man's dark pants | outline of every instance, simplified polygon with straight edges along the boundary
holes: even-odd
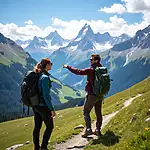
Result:
[[[94,95],[87,95],[85,101],[84,108],[83,113],[84,111],[84,117],[86,124],[86,129],[91,129],[91,122],[90,113],[93,107],[95,108],[96,120],[96,130],[100,131],[101,130],[102,122],[102,114],[101,110],[102,108],[102,104],[103,96],[98,97]]]
[[[34,108],[33,107],[34,117],[34,123],[33,138],[34,145],[37,150],[39,147],[39,140],[40,130],[42,126],[42,124],[43,120],[46,126],[45,133],[44,131],[43,139],[41,147],[46,148],[47,148],[48,142],[50,138],[52,131],[54,127],[53,122],[53,118],[50,116],[52,115],[50,109],[49,111],[48,107],[42,106],[38,106]]]

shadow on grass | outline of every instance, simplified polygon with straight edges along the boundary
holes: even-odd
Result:
[[[109,129],[106,133],[97,139],[93,139],[91,143],[91,145],[102,144],[106,146],[111,146],[117,144],[115,143],[119,143],[119,138],[122,138],[119,136],[115,135],[113,131],[109,131]]]

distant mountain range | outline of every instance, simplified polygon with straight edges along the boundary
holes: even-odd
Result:
[[[54,51],[60,49],[58,48],[66,49],[66,47],[69,51],[73,51],[77,49],[79,50],[79,49],[83,51],[88,50],[90,49],[103,51],[107,49],[112,47],[114,45],[124,41],[130,38],[128,35],[124,34],[121,35],[117,37],[113,37],[107,32],[103,34],[100,34],[99,32],[95,34],[91,28],[88,24],[85,24],[78,34],[74,39],[70,40],[64,39],[59,35],[57,31],[52,32],[47,36],[45,38],[37,37],[36,36],[31,40],[24,41],[18,40],[15,42],[24,48],[25,48],[25,51],[29,52],[34,59],[39,60],[44,57],[47,57],[54,52]]]
[[[129,40],[123,42],[114,46],[112,49],[112,50],[117,51],[121,51],[126,50],[132,48],[148,49],[150,48],[150,24],[149,26],[142,30],[137,31],[134,37]]]
[[[53,69],[53,75],[57,77],[61,80],[63,81],[67,74],[65,70],[62,68],[62,64],[66,63],[71,65],[76,66],[81,63],[83,63],[89,58],[92,53],[100,53],[110,48],[114,45],[132,38],[125,34],[121,34],[123,35],[117,37],[113,37],[107,32],[103,34],[97,33],[95,34],[91,28],[88,24],[85,24],[76,37],[71,41],[69,43],[67,46],[59,48],[60,49],[56,50],[52,53],[51,53],[49,57],[51,58],[55,65],[55,66]]]
[[[75,47],[76,45],[76,49],[88,50],[90,49],[103,51],[104,50],[113,46],[114,45],[124,41],[128,39],[130,39],[131,38],[127,35],[126,34],[122,34],[122,35],[117,37],[113,37],[107,32],[103,34],[100,34],[99,32],[95,34],[91,28],[90,25],[86,24],[84,26],[79,32],[76,38],[75,38],[69,43],[67,47],[68,47],[68,48],[72,46]],[[104,49],[102,47],[103,45]],[[107,47],[108,46],[110,47]]]
[[[109,94],[110,95],[125,89],[140,81],[144,79],[150,75],[150,62],[149,64],[150,58],[150,26],[149,26],[142,30],[136,32],[135,36],[131,37],[125,34],[120,35],[115,37],[111,36],[108,32],[104,33],[94,33],[89,24],[85,24],[79,32],[76,37],[67,43],[66,46],[61,46],[57,49],[46,49],[47,45],[46,46],[47,41],[44,37],[44,39],[39,38],[38,42],[44,40],[41,45],[37,48],[39,44],[35,44],[35,48],[29,50],[25,49],[27,51],[37,60],[43,57],[49,57],[52,61],[54,65],[53,66],[52,74],[66,84],[78,89],[83,89],[87,77],[78,76],[74,75],[67,70],[62,68],[62,64],[66,64],[71,65],[78,68],[85,68],[90,66],[89,57],[90,59],[91,54],[96,53],[100,54],[102,61],[102,65],[107,67],[111,76],[115,80],[112,83],[112,88]],[[50,39],[52,39],[53,35],[51,33]],[[58,41],[62,41],[62,38],[57,38],[61,40]],[[31,52],[35,50],[35,53]],[[57,45],[55,43],[53,46]],[[29,46],[30,48],[30,43]]]
[[[15,117],[20,117],[22,114],[22,106],[20,102],[21,97],[20,96],[20,85],[22,81],[24,74],[29,70],[33,70],[33,69],[37,62],[31,57],[29,53],[26,52],[19,46],[13,41],[11,39],[7,38],[2,34],[0,32],[0,111],[0,122],[2,121],[11,119]],[[81,98],[83,94],[82,91],[76,90],[64,84],[55,78],[51,76],[52,82],[53,80],[51,94],[52,99],[52,103],[55,105],[60,105],[65,102],[67,102],[76,98]]]
[[[32,57],[38,61],[42,58],[44,57],[48,57],[51,53],[57,49],[66,45],[69,43],[69,40],[64,39],[59,35],[57,31],[53,31],[55,32],[52,32],[47,36],[45,38],[37,37],[36,36],[31,40],[24,41],[18,40],[16,40],[16,43],[25,49],[26,52],[29,52]]]
[[[92,53],[99,53],[102,58],[102,65],[107,67],[111,76],[112,79],[114,79],[114,82],[112,82],[112,88],[110,92],[109,93],[110,95],[116,93],[125,89],[144,79],[148,76],[150,75],[150,26],[149,26],[144,29],[136,32],[135,36],[122,42],[118,44],[116,44],[111,48],[102,52],[100,51],[87,50],[89,54],[85,53],[79,53],[79,58],[78,59],[79,61],[76,60],[76,64],[72,62],[64,62],[78,68],[85,68],[89,66],[90,64],[89,60],[91,52]],[[86,80],[87,79],[82,77],[76,76],[71,73],[67,71],[64,71],[63,74],[59,75],[62,71],[58,72],[56,70],[56,76],[58,75],[61,80],[65,83],[71,85],[76,88],[83,89]],[[59,54],[56,50],[51,56],[52,58],[55,53],[57,53],[58,58]],[[70,56],[72,57],[68,58],[74,60],[76,57]],[[82,60],[85,55],[87,56],[87,59]],[[62,59],[62,50],[60,54]],[[53,61],[55,62],[56,57],[55,56]],[[64,56],[65,58],[65,54],[63,54]]]

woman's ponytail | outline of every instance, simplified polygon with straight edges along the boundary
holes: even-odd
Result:
[[[47,64],[51,62],[49,58],[45,58],[40,61],[42,62],[37,63],[35,67],[34,68],[34,72],[36,72],[40,73],[44,72],[45,69]]]

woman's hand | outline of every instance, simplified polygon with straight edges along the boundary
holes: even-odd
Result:
[[[52,117],[55,117],[56,116],[56,112],[55,111],[51,111],[52,115]]]

